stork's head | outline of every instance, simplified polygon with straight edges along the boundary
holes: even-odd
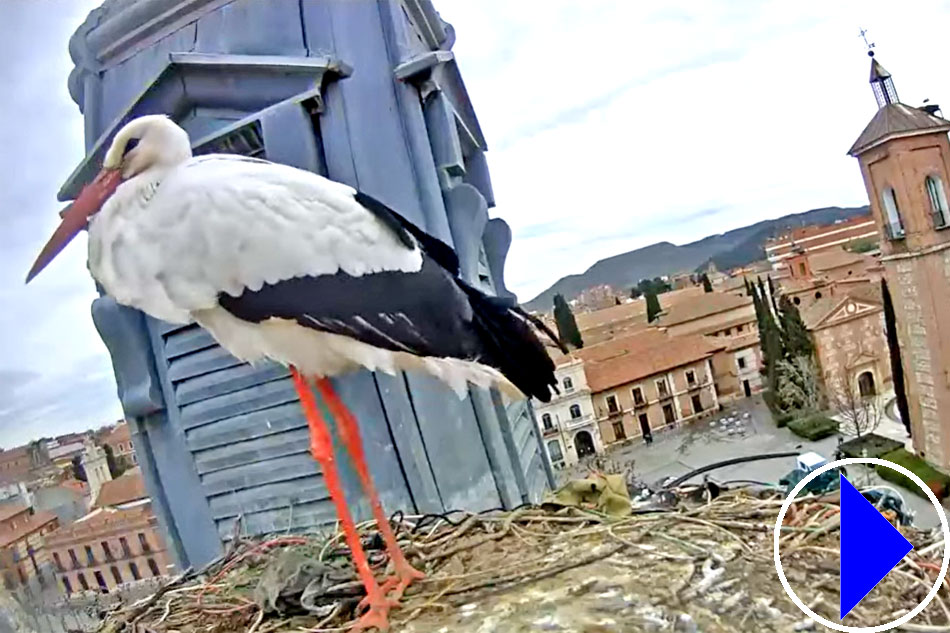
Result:
[[[37,258],[27,276],[27,283],[32,279],[87,225],[90,218],[99,211],[105,202],[122,182],[150,172],[159,177],[162,172],[176,166],[191,157],[190,141],[186,132],[164,115],[148,115],[133,120],[123,126],[115,136],[105,156],[102,169],[92,182],[86,185],[72,204],[63,211],[61,223]]]

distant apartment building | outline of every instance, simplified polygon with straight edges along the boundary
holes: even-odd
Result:
[[[626,301],[619,305],[614,305],[598,310],[580,313],[575,313],[575,319],[586,347],[646,330],[652,326],[647,321],[645,298],[641,297],[635,300]],[[679,303],[700,297],[705,293],[701,286],[690,286],[679,290],[673,290],[658,296],[662,309],[667,309]]]
[[[28,506],[10,504],[0,506],[0,575],[3,587],[9,590],[28,584],[33,577],[43,583],[42,573],[50,564],[44,538],[58,527],[58,521],[55,515],[47,512],[35,512]]]
[[[781,268],[786,260],[801,252],[807,253],[829,248],[846,246],[851,243],[861,241],[877,242],[880,238],[879,230],[871,215],[862,215],[830,225],[812,225],[796,228],[780,236],[767,240],[765,246],[766,257],[774,269]]]
[[[587,311],[598,310],[612,306],[617,305],[618,301],[622,301],[627,298],[625,292],[619,292],[607,284],[601,284],[583,290],[571,303],[575,311]]]
[[[170,568],[170,559],[140,473],[136,468],[122,476],[103,484],[95,503],[95,509],[69,526],[61,528],[47,538],[47,543],[61,588],[68,594],[90,590],[108,593],[125,584],[167,575]]]
[[[604,343],[590,349],[579,350],[584,354],[586,375],[601,436],[605,445],[641,437],[718,410],[719,400],[714,378],[712,358],[724,348],[703,335],[670,336],[663,332],[653,330]]]
[[[9,480],[22,478],[29,474],[33,466],[28,446],[20,446],[6,450],[0,450],[0,475]]]
[[[103,436],[101,444],[110,446],[114,456],[119,461],[123,461],[130,466],[137,464],[137,457],[129,428],[128,423],[123,420],[118,422],[110,431]]]
[[[559,358],[555,373],[560,393],[553,396],[549,403],[534,402],[536,417],[540,425],[545,449],[556,469],[573,465],[583,458],[603,451],[603,443],[601,439],[582,359],[574,355]]]

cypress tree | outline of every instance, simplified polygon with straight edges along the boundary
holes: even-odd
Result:
[[[779,312],[782,325],[782,337],[785,349],[788,355],[793,358],[799,356],[811,357],[814,351],[814,347],[806,327],[797,309],[787,297],[783,295],[779,301]]]
[[[776,294],[773,282],[770,275],[767,278],[767,282],[769,294],[773,309],[776,315],[780,314],[779,307],[776,303]]]
[[[554,297],[554,316],[558,331],[559,338],[564,342],[578,349],[583,347],[583,342],[573,314],[569,305],[561,294],[557,293]]]
[[[897,408],[909,437],[911,435],[910,414],[906,391],[899,341],[897,333],[896,318],[890,293],[886,280],[882,278],[881,285],[886,332]]]
[[[704,290],[705,293],[709,293],[713,292],[712,284],[708,277],[707,273],[703,273],[701,279]]]
[[[645,294],[647,311],[648,322],[652,323],[658,316],[661,311],[660,303],[657,294],[654,292],[649,292]]]

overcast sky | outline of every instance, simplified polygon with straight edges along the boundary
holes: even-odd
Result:
[[[510,222],[515,237],[506,272],[508,285],[526,301],[565,274],[582,271],[598,259],[663,240],[683,243],[760,220],[821,206],[867,204],[856,161],[844,154],[876,109],[867,81],[869,63],[857,30],[867,27],[883,64],[893,73],[901,100],[916,106],[925,98],[950,106],[943,64],[950,4],[927,0],[902,3],[872,1],[802,2],[715,0],[653,3],[589,0],[435,0],[436,6],[457,31],[456,54],[489,145],[489,160],[498,206],[493,212]],[[27,288],[21,282],[33,258],[57,222],[55,192],[83,155],[82,119],[66,90],[69,36],[96,2],[81,0],[1,0],[0,7],[0,146],[4,147],[0,183],[0,446],[10,446],[37,437],[109,423],[121,416],[108,357],[88,314],[95,290],[85,270],[85,238],[81,238]]]

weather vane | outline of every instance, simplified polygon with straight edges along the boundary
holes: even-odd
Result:
[[[860,36],[863,40],[867,49],[867,53],[869,57],[874,57],[875,42],[869,42],[867,36],[868,30],[862,28],[859,32]]]

